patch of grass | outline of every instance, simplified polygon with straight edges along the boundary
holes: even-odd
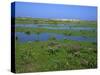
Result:
[[[78,69],[95,68],[97,67],[97,53],[92,50],[96,49],[96,44],[93,44],[89,42],[82,42],[67,40],[53,40],[53,42],[50,40],[42,42],[41,41],[35,42],[20,43],[19,41],[16,41],[16,72],[30,72],[47,71],[64,70]],[[55,50],[55,54],[50,54],[49,56],[48,50],[49,50],[48,46],[49,46],[55,49],[58,47],[59,51],[57,53]],[[78,47],[77,49],[75,48]]]

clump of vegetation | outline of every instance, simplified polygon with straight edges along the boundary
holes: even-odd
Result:
[[[95,42],[91,43],[94,45],[97,45],[97,43]]]
[[[65,31],[64,35],[68,35],[67,31],[66,33]]]
[[[83,59],[80,60],[81,65],[87,67],[89,63],[87,60]]]
[[[41,32],[42,31],[38,31],[34,32],[37,34],[37,40],[35,41],[39,41],[39,35]]]
[[[90,60],[88,64],[88,68],[92,68],[90,67],[95,68],[97,67],[97,61]]]
[[[92,30],[92,32],[96,32],[96,30]]]
[[[44,45],[41,45],[41,48],[44,48]]]
[[[53,46],[59,44],[57,42],[53,41],[52,41],[47,45],[49,46]]]
[[[16,40],[18,40],[18,37],[16,35]]]
[[[32,55],[32,49],[28,49],[28,50],[24,48],[24,49],[20,51],[22,51],[20,57],[23,62],[20,62],[24,65],[28,65],[27,64],[31,63],[32,58],[33,60]]]
[[[32,33],[29,31],[24,32],[29,35]]]
[[[54,62],[55,64],[54,68],[57,70],[60,70],[64,69],[64,70],[68,68],[66,66],[70,64],[67,62],[60,61],[58,60],[59,61],[55,60]]]
[[[92,50],[94,51],[92,52],[97,53],[97,48]]]
[[[48,45],[48,50],[49,54],[55,55],[59,50],[61,47],[61,45],[56,42],[50,42]]]
[[[68,51],[74,54],[77,55],[80,53],[81,47],[82,46],[75,44],[77,45],[69,44],[65,46],[67,47],[65,48],[67,48],[70,50]]]
[[[65,31],[62,33],[66,36],[71,36],[72,34],[72,32],[70,31]]]
[[[56,40],[56,37],[53,36],[48,39],[50,40]]]

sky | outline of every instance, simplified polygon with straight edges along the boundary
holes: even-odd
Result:
[[[86,6],[72,5],[55,4],[38,3],[24,2],[15,2],[15,17],[25,17],[40,18],[44,18],[59,19],[73,19],[88,20],[97,20],[97,7],[91,6]]]

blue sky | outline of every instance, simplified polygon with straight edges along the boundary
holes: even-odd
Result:
[[[16,3],[15,8],[15,13],[16,17],[25,17],[40,18],[46,18],[61,19],[74,19],[89,20],[96,20],[97,18],[97,7],[89,6],[82,6],[70,5],[56,4],[52,4],[38,3],[23,2],[16,2],[15,5]]]

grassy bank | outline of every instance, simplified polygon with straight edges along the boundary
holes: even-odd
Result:
[[[43,42],[39,41],[34,42],[20,43],[17,39],[16,44],[16,72],[29,72],[46,71],[63,70],[79,69],[83,69],[96,68],[97,66],[97,54],[96,43],[85,42],[81,42],[68,40],[58,40],[60,41],[54,40],[42,41]],[[54,50],[54,52],[50,52],[50,50]]]

